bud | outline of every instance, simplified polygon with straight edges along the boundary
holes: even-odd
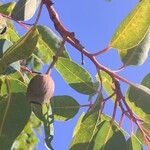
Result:
[[[54,91],[54,82],[51,77],[50,75],[46,74],[42,75],[37,75],[32,78],[28,86],[27,91],[27,98],[30,102],[35,103],[41,104],[46,103],[48,103],[50,99],[53,95]]]

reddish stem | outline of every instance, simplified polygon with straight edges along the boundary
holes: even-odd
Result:
[[[92,56],[96,56],[95,57],[100,55],[108,51],[108,49],[109,51],[111,47],[109,46],[100,51],[96,53],[91,54]]]

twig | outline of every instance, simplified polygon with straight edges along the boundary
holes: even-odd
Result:
[[[65,39],[64,38],[60,46],[60,50],[57,52],[55,56],[53,56],[53,60],[51,64],[50,64],[48,69],[46,73],[46,74],[50,74],[51,70],[54,66],[57,61],[59,56],[61,56],[64,50]]]
[[[111,47],[109,46],[100,51],[96,53],[91,54],[92,56],[96,56],[95,57],[100,55],[108,51]]]

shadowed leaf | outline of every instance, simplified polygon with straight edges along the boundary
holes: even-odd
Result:
[[[54,117],[55,120],[66,121],[72,118],[78,113],[80,106],[79,104],[76,100],[69,96],[65,96],[65,95],[63,96],[54,96],[51,101],[52,109],[53,109]]]

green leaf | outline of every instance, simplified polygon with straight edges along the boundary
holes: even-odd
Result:
[[[80,116],[74,129],[73,134],[73,138],[77,132],[78,133],[79,130],[81,126],[82,120],[85,115],[84,111]]]
[[[5,4],[4,4],[0,6],[0,13],[1,13],[8,16],[10,15],[16,4],[15,2],[10,2]]]
[[[100,76],[101,74],[103,88],[107,94],[109,96],[113,94],[114,92],[114,90],[112,90],[116,87],[115,86],[111,77],[110,76],[110,75],[103,71],[100,71]],[[98,74],[97,73],[96,78],[100,83],[100,80]],[[115,100],[116,96],[115,95],[111,98],[114,100]]]
[[[35,13],[37,8],[37,4],[39,4],[39,0],[18,0],[18,1],[15,6],[12,12],[11,17],[15,19],[16,20],[22,21],[26,21],[32,18]]]
[[[141,84],[145,86],[150,89],[150,73],[146,75],[142,81]]]
[[[110,46],[114,48],[121,49],[119,50],[124,50],[132,48],[136,46],[141,42],[148,31],[150,24],[150,15],[149,11],[150,9],[150,5],[149,0],[141,0],[136,6],[130,13],[122,22],[117,29],[111,41]]]
[[[1,73],[5,70],[7,66],[14,62],[19,60],[28,58],[32,53],[34,50],[37,43],[38,38],[38,34],[36,29],[34,26],[28,33],[12,46],[9,48],[8,49],[3,55],[3,56],[0,60],[0,64],[1,68],[0,69],[0,73]]]
[[[0,93],[1,96],[6,95],[8,94],[7,87],[7,82],[9,82],[10,86],[11,87],[9,87],[12,93],[25,93],[26,92],[26,88],[27,88],[25,84],[19,80],[11,77],[12,76],[0,76],[1,81],[2,81]]]
[[[83,94],[85,94],[89,95],[96,92],[98,90],[96,90],[92,81],[92,79],[88,72],[80,66],[69,59],[60,57],[57,62],[55,66],[57,70],[63,78],[69,85],[70,86],[77,91]]]
[[[96,100],[95,104],[91,110],[91,111],[88,112],[83,118],[81,122],[80,127],[74,136],[69,149],[72,150],[89,150],[90,143],[92,142],[92,139],[96,131],[98,122],[99,122],[99,119],[100,111],[99,111],[101,106],[100,105],[100,101],[102,100],[102,96],[101,95],[101,99],[97,99],[97,102]]]
[[[6,28],[7,24],[6,26],[6,20],[0,13],[0,35],[3,36],[3,35],[6,31],[7,27]]]
[[[54,134],[54,125],[53,127],[54,117],[52,111],[51,105],[47,103],[46,104],[38,105],[40,104],[31,103],[31,106],[32,110],[37,117],[39,119],[43,122],[44,126],[45,138],[46,147],[47,145],[48,149],[52,149],[51,142],[53,138]]]
[[[21,133],[25,126],[30,116],[31,111],[29,103],[27,102],[25,94],[21,93],[10,93],[5,97],[0,97],[0,121],[1,119],[0,126],[0,145],[1,149],[9,150],[16,137]]]
[[[7,28],[5,33],[1,35],[0,34],[0,39],[5,39],[12,42],[13,43],[14,43],[19,40],[19,35],[17,34],[15,29],[12,24],[8,19],[6,22]]]
[[[132,65],[142,65],[144,63],[148,56],[148,54],[150,47],[150,29],[142,41],[136,46],[130,49],[124,50],[119,50],[120,55],[123,63],[124,63],[125,66]]]
[[[4,39],[0,39],[0,58],[2,58],[4,53],[9,47],[13,45],[13,43],[9,41]],[[15,62],[11,64],[10,64],[8,68],[7,66],[7,68],[4,73],[4,74],[8,74],[13,73],[16,71],[19,71],[20,69],[20,63],[19,62]]]
[[[59,52],[62,41],[51,29],[46,26],[39,25],[38,24],[37,29],[39,33],[39,39],[37,45],[38,51],[38,55],[36,56],[40,57],[40,58],[44,63],[49,64],[51,60],[52,62],[53,57],[57,52],[58,50]],[[63,52],[62,57],[64,57],[69,58],[69,57],[66,51],[64,51],[64,54]]]
[[[104,120],[104,124],[102,121],[103,124],[99,130],[98,131],[95,138],[94,143],[93,150],[98,150],[103,149],[104,146],[112,136],[113,135],[113,131],[112,126],[110,123],[111,122],[105,121]]]
[[[142,124],[141,125],[142,129],[144,130],[148,138],[150,138],[150,124],[144,123]],[[138,128],[136,132],[136,136],[141,143],[143,144],[147,144],[144,139],[140,129]]]
[[[142,146],[140,142],[134,134],[133,133],[129,139],[128,138],[127,145],[127,150],[142,150]]]
[[[36,116],[32,113],[30,117],[30,119],[26,125],[24,129],[21,133],[16,139],[11,148],[11,149],[18,150],[24,150],[22,149],[32,150],[36,148],[36,145],[38,141],[38,139],[35,134],[34,132],[35,130],[41,133],[41,121],[38,121],[40,120],[36,118],[38,117],[34,117]]]
[[[129,106],[134,113],[140,118],[146,122],[150,123],[150,108],[149,110],[150,102],[150,89],[142,85],[134,85],[136,86],[131,86],[128,90],[126,94],[126,100]]]
[[[69,96],[63,95],[65,96],[55,96],[51,99],[51,103],[54,115],[54,118],[55,120],[66,121],[72,118],[78,113],[80,106],[78,102],[73,98]]]
[[[104,150],[127,150],[127,147],[126,140],[123,134],[120,130],[116,130],[115,132],[114,130],[112,137],[109,139],[104,148]]]

